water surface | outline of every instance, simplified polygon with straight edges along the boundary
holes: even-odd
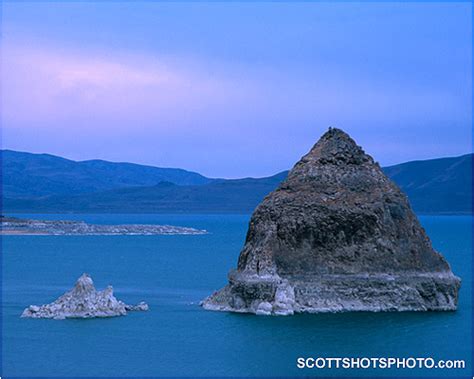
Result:
[[[471,218],[458,216],[426,216],[420,218],[436,248],[446,256],[454,272],[463,279],[458,312],[398,313],[356,313],[309,315],[296,315],[292,317],[265,317],[205,311],[198,306],[199,301],[225,284],[228,270],[235,267],[249,221],[249,215],[129,215],[16,215],[22,217],[81,220],[92,223],[115,224],[153,223],[185,226],[209,230],[209,235],[152,236],[6,236],[2,237],[3,269],[3,376],[287,376],[294,375],[317,376],[401,375],[453,376],[468,375],[471,371],[471,324],[472,316],[471,293]],[[120,318],[81,320],[48,320],[20,319],[21,312],[27,305],[49,303],[71,287],[83,272],[89,272],[99,290],[112,283],[117,298],[132,304],[145,300],[150,306],[150,311],[133,313]],[[432,357],[436,359],[464,359],[468,364],[466,370],[377,370],[300,370],[296,368],[296,359],[301,356],[347,357]]]

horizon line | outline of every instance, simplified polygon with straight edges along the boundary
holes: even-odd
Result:
[[[105,159],[97,158],[77,160],[54,154],[43,152],[34,152],[17,150],[9,148],[4,148],[0,148],[0,152],[10,151],[16,153],[35,155],[42,155],[54,157],[76,163],[82,163],[96,161],[106,162],[113,164],[127,164],[140,166],[161,169],[181,170],[199,175],[206,179],[215,180],[228,180],[251,179],[260,179],[272,177],[291,170],[291,168],[284,169],[269,175],[256,177],[254,176],[232,177],[210,177],[202,174],[198,171],[189,170],[185,168],[177,167],[158,166],[144,163],[139,163],[127,161],[114,161]],[[452,159],[459,158],[470,155],[474,155],[473,151],[462,154],[453,156],[445,156],[429,158],[418,159],[407,161],[397,163],[385,166],[380,165],[383,169],[410,163],[444,159]],[[379,163],[375,158],[374,162]]]

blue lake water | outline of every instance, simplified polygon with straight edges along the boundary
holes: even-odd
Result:
[[[428,376],[466,376],[472,372],[471,330],[472,318],[471,288],[472,272],[472,222],[470,217],[452,216],[425,216],[420,218],[436,248],[447,257],[455,273],[463,279],[458,312],[400,313],[359,313],[304,315],[288,317],[268,317],[205,311],[198,306],[199,301],[225,284],[228,270],[236,265],[238,254],[244,241],[249,215],[17,215],[22,217],[82,220],[93,223],[149,223],[168,224],[207,229],[211,234],[191,236],[6,236],[2,238],[3,280],[3,358],[1,376],[292,376],[296,375],[355,376],[363,375]],[[48,320],[20,319],[20,314],[27,305],[51,302],[71,287],[83,271],[91,274],[99,290],[112,283],[116,297],[130,304],[145,300],[150,306],[150,311],[131,313],[125,317],[84,320]],[[465,359],[467,366],[465,370],[301,370],[296,368],[296,358],[307,357],[432,357],[436,359]]]

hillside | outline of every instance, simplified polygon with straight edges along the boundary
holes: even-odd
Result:
[[[21,198],[28,199],[53,195],[67,195],[83,193],[89,193],[114,189],[124,187],[151,186],[163,181],[167,181],[181,185],[198,185],[210,182],[208,178],[196,173],[180,169],[155,167],[129,163],[118,163],[99,160],[75,161],[48,154],[36,154],[6,150],[1,150],[3,189],[3,196],[9,198]]]
[[[121,212],[125,213],[146,212],[231,212],[244,213],[251,212],[264,196],[273,190],[286,175],[286,171],[271,177],[259,179],[217,180],[205,185],[181,186],[168,182],[162,182],[154,186],[134,188],[124,188],[96,193],[68,196],[54,196],[39,200],[7,199],[4,203],[4,208],[24,212],[32,210],[36,212],[47,212],[51,211],[64,212],[110,212],[114,213]]]
[[[408,196],[412,205],[416,211],[423,213],[470,213],[472,208],[472,166],[473,154],[468,154],[459,157],[434,159],[430,160],[414,161],[384,168],[385,173],[399,185]]]
[[[4,177],[5,190],[3,207],[6,212],[81,212],[101,213],[105,212],[118,213],[191,212],[226,212],[247,213],[252,212],[256,205],[286,177],[287,171],[269,177],[256,179],[248,178],[235,180],[209,179],[195,173],[177,169],[164,169],[125,163],[115,163],[100,161],[75,162],[45,155],[41,166],[38,159],[32,160],[37,164],[28,166],[25,162],[10,160],[7,173]],[[415,211],[419,213],[432,214],[466,214],[471,212],[471,180],[472,154],[458,157],[409,162],[384,168],[385,173],[397,183],[408,196]],[[55,166],[46,164],[47,160],[54,161]]]

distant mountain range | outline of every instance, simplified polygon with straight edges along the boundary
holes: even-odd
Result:
[[[458,157],[443,158],[420,161],[414,161],[384,168],[385,173],[398,184],[401,189],[407,194],[413,207],[417,212],[430,213],[471,213],[472,207],[472,170],[473,154],[469,154]]]
[[[256,205],[286,177],[287,171],[265,178],[250,178],[231,180],[207,178],[197,173],[179,169],[154,167],[128,163],[116,163],[99,160],[91,160],[78,162],[47,154],[35,154],[2,150],[3,212],[34,212],[131,213],[186,212],[226,212],[247,213],[252,212]],[[471,180],[472,154],[457,157],[408,162],[383,169],[407,194],[414,209],[419,213],[442,214],[470,214],[472,201]]]
[[[197,173],[180,169],[162,168],[129,163],[117,163],[100,160],[75,161],[48,154],[36,154],[6,150],[1,150],[3,185],[3,195],[7,198],[34,198],[55,195],[67,195],[83,193],[89,193],[114,189],[124,187],[151,186],[163,181],[168,181],[180,185],[199,185],[209,183],[211,180]]]

